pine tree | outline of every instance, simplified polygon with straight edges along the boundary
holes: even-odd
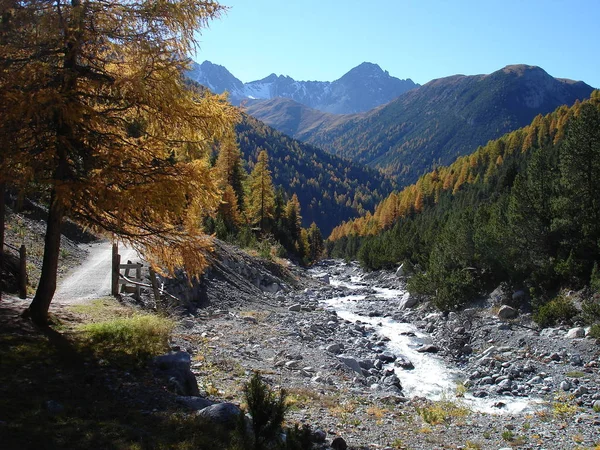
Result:
[[[270,222],[274,217],[275,198],[274,189],[272,183],[271,172],[268,165],[268,156],[266,151],[262,150],[259,154],[256,165],[249,177],[248,182],[247,209],[248,217],[252,225],[259,226],[262,232],[267,231],[270,227]]]
[[[246,174],[242,166],[241,157],[241,152],[232,132],[226,136],[220,143],[219,147],[219,151],[215,167],[220,189],[225,190],[227,186],[231,186],[236,196],[239,209],[243,212],[244,206],[244,195],[243,184],[246,177]]]
[[[313,222],[310,227],[308,231],[309,254],[310,262],[314,263],[320,259],[323,253],[324,249],[324,244],[322,236],[320,231],[315,222]]]
[[[151,263],[171,271],[178,266],[185,266],[190,275],[199,273],[206,262],[202,251],[211,245],[200,231],[198,218],[217,207],[218,195],[205,155],[213,141],[231,128],[238,113],[221,97],[188,85],[182,74],[188,67],[188,54],[197,47],[197,32],[224,9],[217,2],[171,1],[108,2],[97,0],[26,0],[21,2],[3,2],[0,8],[0,73],[0,110],[3,122],[1,132],[10,138],[2,141],[0,164],[0,181],[22,186],[32,183],[47,190],[50,201],[41,278],[29,312],[34,321],[44,323],[55,290],[62,221],[65,216],[71,216],[96,231],[108,232],[139,249]]]

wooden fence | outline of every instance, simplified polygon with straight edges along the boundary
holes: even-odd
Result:
[[[142,288],[147,288],[152,290],[156,303],[160,300],[162,295],[178,301],[178,299],[165,291],[163,286],[159,286],[156,274],[152,268],[149,269],[150,280],[151,284],[146,284],[142,282],[142,270],[143,264],[139,263],[133,263],[129,260],[126,264],[121,264],[121,256],[118,252],[118,246],[113,243],[112,256],[112,280],[111,295],[117,297],[122,292],[134,293],[139,300]],[[134,271],[134,276],[129,275],[131,271]],[[120,273],[123,269],[124,273]]]
[[[4,246],[18,253],[19,257],[18,285],[19,291],[19,296],[22,300],[27,298],[27,286],[28,282],[27,267],[27,255],[26,246],[23,244],[18,248],[9,244],[5,242]]]

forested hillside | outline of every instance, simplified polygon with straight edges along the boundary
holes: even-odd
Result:
[[[448,167],[441,167],[423,176],[414,184],[397,193],[393,193],[376,208],[375,213],[338,226],[330,235],[329,252],[335,256],[357,257],[368,268],[392,267],[402,260],[415,267],[416,274],[411,281],[412,291],[435,295],[439,307],[449,310],[475,297],[481,290],[505,282],[518,286],[530,287],[535,300],[541,305],[558,286],[580,287],[589,284],[595,289],[600,288],[597,262],[600,258],[600,199],[596,183],[600,176],[600,92],[595,90],[590,100],[569,107],[563,106],[547,116],[537,116],[530,125],[490,142],[469,156],[462,157]]]
[[[335,116],[323,117],[301,110],[299,119],[282,121],[283,113],[271,114],[265,108],[253,110],[258,117],[275,126],[284,126],[293,131],[295,126],[294,136],[333,153],[373,167],[383,169],[398,178],[402,184],[413,183],[421,175],[440,165],[446,165],[475,148],[529,123],[538,114],[547,114],[561,105],[571,105],[577,100],[588,98],[593,89],[584,83],[554,78],[538,67],[518,65],[506,67],[491,74],[470,76],[459,75],[434,80],[417,89],[408,92],[386,105],[376,109],[365,115],[343,120]],[[284,113],[293,118],[293,113]]]
[[[375,170],[362,167],[312,146],[295,140],[281,133],[251,117],[244,115],[237,127],[238,141],[249,172],[253,167],[261,150],[266,150],[269,156],[274,185],[282,189],[290,196],[295,193],[298,197],[302,210],[302,223],[306,228],[314,221],[325,235],[328,235],[334,226],[342,221],[354,218],[372,208],[395,188],[391,180]]]

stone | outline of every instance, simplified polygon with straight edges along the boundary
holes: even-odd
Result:
[[[389,352],[385,351],[387,352],[383,352],[377,355],[377,358],[385,363],[389,363],[393,362],[397,359],[395,355],[393,353]]]
[[[55,416],[63,414],[65,409],[64,405],[54,400],[50,400],[45,402],[45,407],[49,414],[53,416]]]
[[[336,354],[340,352],[341,352],[342,348],[340,344],[339,343],[336,343],[329,345],[326,349],[328,352]]]
[[[583,365],[583,361],[580,355],[578,354],[572,354],[570,358],[570,363],[575,366],[579,366]]]
[[[205,419],[216,425],[226,427],[231,429],[235,427],[241,410],[235,404],[224,402],[226,403],[218,403],[207,407],[197,412],[197,416]]]
[[[439,350],[440,349],[436,346],[432,344],[426,344],[416,349],[417,352],[422,353],[437,353]]]
[[[572,339],[579,338],[584,338],[585,336],[585,329],[581,327],[577,327],[569,330],[566,335],[566,338]]]
[[[214,402],[202,397],[184,396],[176,396],[176,402],[187,407],[191,410],[198,411],[203,409],[209,406],[211,406],[216,403]]]
[[[295,369],[299,367],[300,361],[296,360],[290,360],[292,361],[288,361],[285,363],[285,367],[288,369]]]
[[[516,318],[518,314],[517,310],[507,305],[503,305],[499,310],[497,314],[499,319],[504,320]]]
[[[399,356],[398,356],[395,362],[395,366],[399,367],[405,370],[410,370],[414,369],[414,366],[412,362],[407,358],[401,355]]]
[[[361,369],[360,365],[357,360],[353,357],[344,355],[339,355],[338,359],[351,369],[362,376],[363,376],[362,367]]]
[[[514,305],[519,305],[523,304],[527,301],[527,297],[528,297],[526,292],[522,290],[516,290],[512,295],[512,301]]]
[[[399,309],[402,310],[412,308],[418,304],[418,298],[409,294],[410,293],[405,293],[399,303]]]
[[[564,380],[566,381],[562,381],[560,385],[561,390],[565,391],[569,391],[571,389],[571,385],[568,381]]]
[[[395,276],[398,278],[402,278],[404,275],[404,264],[401,264],[398,268],[395,273]]]
[[[588,393],[588,389],[584,386],[579,386],[573,393],[574,396],[576,397],[580,397]]]
[[[178,395],[183,396],[200,396],[196,378],[191,370],[191,355],[186,352],[180,351],[155,357],[153,361],[156,375],[167,380],[167,388]]]
[[[301,311],[302,305],[298,304],[294,304],[288,308],[289,311],[294,312],[299,312]]]
[[[323,429],[318,428],[313,431],[313,432],[312,436],[315,443],[321,443],[325,442],[327,434]]]
[[[330,284],[330,279],[329,275],[325,273],[326,274],[320,274],[315,276],[314,278],[319,281],[325,284]]]
[[[347,450],[348,448],[346,441],[341,437],[338,436],[331,441],[330,447],[335,450]]]

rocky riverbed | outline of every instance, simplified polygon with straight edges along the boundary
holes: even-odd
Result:
[[[216,308],[216,304],[181,322],[175,346],[192,354],[191,366],[204,397],[210,401],[241,403],[241,386],[253,371],[258,369],[271,384],[286,388],[293,404],[288,421],[310,424],[324,441],[324,448],[339,436],[352,448],[520,448],[543,449],[592,448],[600,442],[599,350],[596,341],[585,337],[585,330],[552,329],[538,330],[526,313],[510,320],[499,320],[493,297],[474,309],[443,315],[404,292],[404,278],[385,272],[365,274],[355,265],[327,260],[306,274],[312,279],[303,289],[264,293],[262,297],[242,298],[228,309]],[[205,405],[182,400],[196,410]]]

